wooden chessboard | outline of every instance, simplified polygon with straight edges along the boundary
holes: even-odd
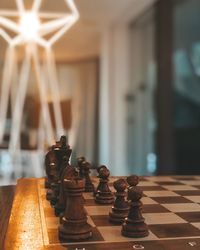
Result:
[[[5,249],[27,249],[31,250],[42,249],[62,249],[77,250],[116,249],[125,250],[131,249],[168,250],[200,249],[200,176],[161,176],[159,177],[142,177],[139,184],[145,194],[142,199],[143,205],[143,215],[148,226],[150,233],[148,237],[137,239],[123,237],[121,234],[121,226],[112,225],[108,220],[108,214],[111,209],[111,205],[97,205],[94,201],[92,193],[84,193],[85,202],[85,206],[88,216],[88,222],[93,226],[93,234],[92,238],[83,242],[60,242],[58,235],[58,230],[59,220],[54,214],[54,210],[46,199],[46,192],[43,179],[22,179],[18,181],[17,192],[12,210],[6,241]],[[113,191],[112,182],[120,177],[110,177],[110,186]],[[95,177],[92,179],[95,187],[99,180]],[[21,248],[14,248],[17,244]]]

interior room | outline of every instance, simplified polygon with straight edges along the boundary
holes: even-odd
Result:
[[[41,218],[41,229],[30,229],[28,236],[16,229],[16,237],[12,236],[10,227],[16,224],[14,218],[18,207],[26,214],[22,196],[32,204],[30,194],[38,199],[41,213],[43,204],[40,200],[40,194],[51,201],[51,206],[56,209],[62,192],[70,197],[70,184],[65,184],[66,180],[76,181],[82,191],[82,179],[94,193],[94,201],[100,204],[114,204],[109,214],[111,222],[116,222],[116,211],[118,202],[125,208],[129,199],[131,208],[123,210],[124,215],[121,234],[134,240],[142,238],[142,242],[127,245],[123,238],[112,238],[114,234],[118,235],[117,226],[113,233],[99,221],[101,240],[95,231],[86,231],[81,237],[77,231],[73,239],[84,250],[116,248],[115,243],[119,243],[119,249],[170,249],[200,249],[200,221],[198,216],[200,209],[200,73],[200,0],[49,0],[0,0],[0,228],[3,232],[0,238],[0,249],[14,249],[18,245],[25,249],[42,249],[36,243],[24,248],[22,237],[29,237],[34,241],[34,232],[41,230],[43,247],[47,246],[51,249],[79,249],[78,245],[73,245],[53,241],[53,233],[48,237],[48,230],[43,231],[43,225],[49,225],[51,231],[55,229],[54,218],[45,224],[45,212],[37,216]],[[71,209],[66,205],[62,215],[56,210],[63,223],[59,228],[59,236],[66,241],[68,224],[67,210]],[[164,223],[167,228],[159,229],[154,225],[151,213],[158,213],[164,217],[163,211],[169,216]],[[135,230],[127,223],[141,219],[141,204],[138,203],[142,196],[143,191],[144,219]],[[189,225],[180,236],[168,235],[171,230],[180,231],[175,223],[186,224],[186,220]],[[90,207],[93,203],[91,196],[86,209],[87,215],[95,226],[96,212],[90,216]],[[184,207],[188,204],[188,209],[172,208],[176,196],[180,206]],[[113,198],[114,192],[121,197],[129,197],[125,203]],[[89,245],[80,244],[80,240],[88,238],[94,235]],[[74,214],[83,214],[82,202],[75,204],[80,210]],[[107,198],[98,196],[100,191],[107,192]],[[21,217],[21,224],[34,223]],[[132,211],[134,205],[138,211],[134,218]],[[169,199],[163,202],[162,191],[169,192],[163,195]],[[26,197],[21,190],[30,189]],[[97,244],[104,239],[109,245]],[[58,196],[56,202],[52,197],[52,192]],[[153,196],[146,197],[150,191],[155,192]],[[158,211],[150,207],[157,203]],[[134,200],[133,192],[140,198]],[[31,208],[37,210],[35,201]],[[33,195],[36,186],[39,191]],[[70,168],[64,172],[65,165]],[[47,189],[39,190],[42,185]],[[118,183],[116,177],[122,177]],[[145,244],[142,237],[147,237]],[[139,192],[136,187],[142,187]],[[166,240],[166,244],[159,239]],[[82,196],[87,200],[88,196]]]

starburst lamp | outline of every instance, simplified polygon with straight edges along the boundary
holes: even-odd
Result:
[[[42,0],[34,0],[30,10],[25,10],[24,0],[16,0],[17,11],[0,10],[0,34],[6,42],[8,46],[6,52],[1,88],[0,103],[0,144],[2,142],[5,131],[6,115],[8,108],[9,96],[12,96],[12,113],[11,136],[9,144],[9,148],[12,153],[19,148],[19,139],[23,114],[23,110],[32,61],[35,69],[41,104],[41,116],[43,131],[43,139],[45,136],[50,144],[55,140],[55,136],[58,136],[64,132],[60,103],[60,94],[56,68],[52,47],[55,42],[62,37],[65,32],[78,20],[79,14],[73,0],[63,0],[69,8],[70,13],[64,13],[42,12],[40,10]],[[54,114],[56,125],[56,135],[53,129],[46,97],[47,89],[52,93],[53,101]],[[25,55],[23,58],[20,72],[17,71],[16,59],[18,51],[18,46],[23,45],[25,46]],[[38,45],[44,49],[45,59],[41,62],[39,59]],[[7,31],[8,30],[15,34],[12,38]],[[12,89],[17,89],[17,94],[12,94]],[[14,23],[13,17],[17,18],[19,20]],[[48,35],[48,39],[44,37]]]

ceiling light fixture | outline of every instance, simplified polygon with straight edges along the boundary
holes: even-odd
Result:
[[[32,60],[35,69],[38,87],[40,95],[41,109],[41,113],[43,128],[49,143],[55,142],[55,137],[60,136],[61,133],[64,133],[63,123],[60,104],[60,94],[55,62],[52,47],[79,18],[79,14],[73,0],[64,0],[70,11],[70,13],[66,13],[40,12],[42,0],[34,0],[31,10],[27,11],[23,0],[16,0],[17,9],[16,11],[6,10],[0,10],[0,34],[8,45],[6,53],[1,89],[0,104],[0,143],[2,143],[5,131],[6,115],[8,108],[9,97],[12,91],[13,83],[18,91],[15,97],[12,98],[12,114],[11,137],[9,145],[9,150],[15,152],[20,146],[19,144],[22,119],[23,115],[23,110],[31,68],[31,64]],[[16,81],[12,76],[12,72],[16,70],[16,64],[15,57],[19,45],[25,45],[25,55],[22,61],[22,65]],[[45,97],[48,87],[54,97],[53,102],[54,113],[56,125],[56,136],[54,133],[47,101]],[[45,49],[45,58],[42,63],[39,58],[38,47],[39,46]],[[15,34],[12,38],[7,31],[8,30]],[[19,21],[14,22],[12,17],[17,17]],[[44,19],[48,17],[48,22]],[[47,34],[49,38],[45,38]]]

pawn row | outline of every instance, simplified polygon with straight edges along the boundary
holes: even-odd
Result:
[[[142,190],[136,185],[140,182],[138,176],[133,175],[128,177],[126,181],[124,179],[120,179],[114,182],[113,185],[116,191],[115,195],[116,197],[112,210],[109,214],[109,222],[116,224],[122,224],[122,228],[121,232],[123,236],[135,238],[144,237],[148,236],[149,232],[148,231],[148,227],[145,222],[145,220],[142,215],[142,207],[143,205],[141,201],[143,194]],[[128,186],[128,195],[127,197],[128,201],[125,199],[126,195],[126,190]]]

